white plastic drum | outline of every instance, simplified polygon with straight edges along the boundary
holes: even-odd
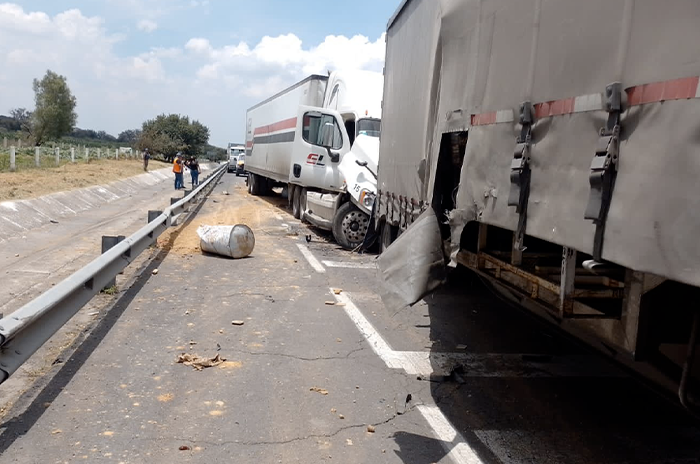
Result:
[[[202,225],[196,231],[200,238],[200,246],[203,251],[233,258],[243,258],[249,256],[254,249],[255,239],[253,232],[247,225],[242,224],[238,224],[233,226],[214,226]]]

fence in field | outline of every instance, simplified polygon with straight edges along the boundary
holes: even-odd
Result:
[[[99,159],[142,159],[142,155],[138,150],[125,149],[125,147],[112,146],[92,147],[62,143],[58,143],[51,146],[33,147],[23,146],[22,140],[9,140],[4,138],[0,147],[0,172],[24,170],[42,167],[54,167],[69,163],[86,162]]]

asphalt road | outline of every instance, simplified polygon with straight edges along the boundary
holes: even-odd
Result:
[[[386,308],[376,281],[373,255],[352,255],[336,247],[323,232],[311,231],[290,216],[281,197],[248,197],[241,178],[228,174],[193,219],[163,243],[169,254],[149,266],[25,411],[1,425],[0,463],[112,462],[117,463],[470,463],[700,463],[700,428],[681,409],[604,360],[494,297],[471,275],[457,270],[448,285],[412,308]],[[198,224],[226,224],[246,222],[255,232],[257,244],[251,257],[236,261],[200,253],[195,232]],[[184,353],[208,359],[220,356],[224,363],[200,370],[175,361]]]

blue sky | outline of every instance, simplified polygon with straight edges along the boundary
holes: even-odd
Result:
[[[357,0],[353,2],[298,0],[80,0],[73,1],[29,0],[7,2],[0,1],[0,86],[9,91],[0,96],[0,115],[15,107],[32,107],[31,80],[50,69],[66,76],[78,102],[78,126],[116,133],[139,126],[146,119],[164,112],[186,113],[212,128],[212,143],[222,145],[242,138],[246,108],[310,73],[336,69],[360,69],[382,71],[384,46],[383,35],[388,20],[399,4],[399,0]]]

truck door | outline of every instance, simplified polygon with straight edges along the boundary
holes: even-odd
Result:
[[[342,190],[344,181],[339,171],[338,166],[343,157],[350,149],[349,138],[339,113],[333,110],[301,106],[297,120],[297,135],[293,150],[290,177],[291,182],[305,186],[338,191]]]

